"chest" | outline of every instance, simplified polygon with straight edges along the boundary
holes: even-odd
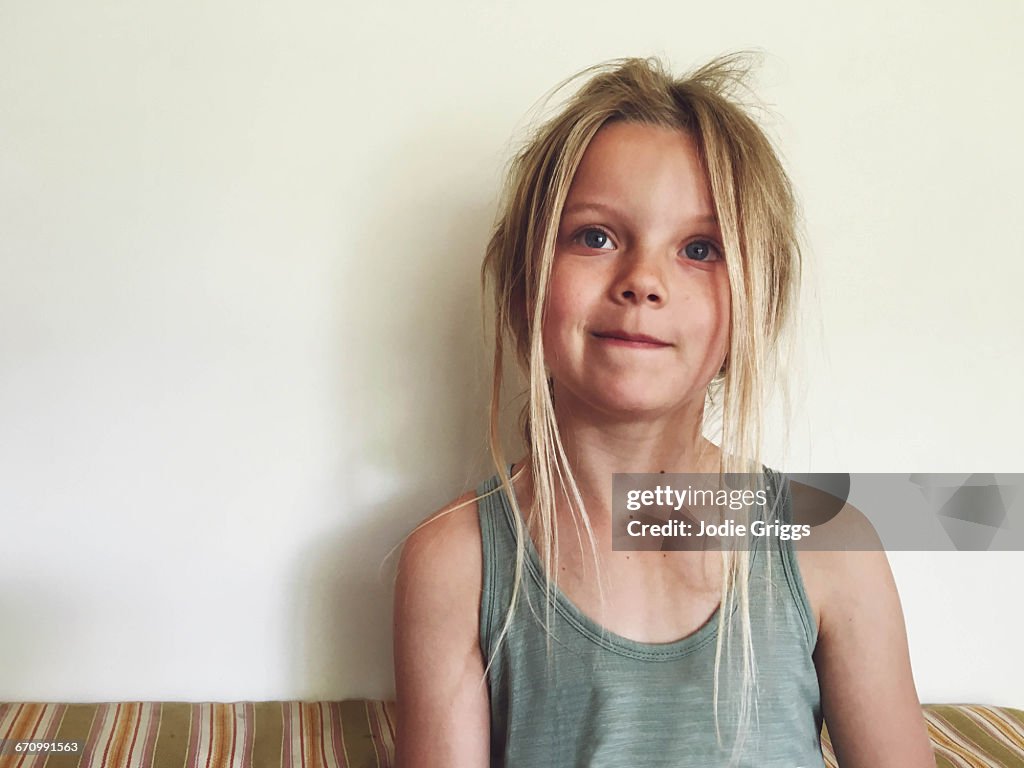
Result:
[[[699,558],[693,553],[665,552],[612,552],[610,558],[607,549],[600,565],[603,600],[593,561],[588,555],[580,557],[579,553],[563,552],[559,555],[558,588],[580,611],[599,625],[620,636],[642,643],[671,643],[690,636],[716,617],[720,601],[721,560],[718,552],[704,553]],[[803,586],[815,625],[820,627],[820,615],[824,591],[824,569],[821,562],[822,553],[797,551],[797,561]]]

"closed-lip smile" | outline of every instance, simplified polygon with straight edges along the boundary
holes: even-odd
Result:
[[[594,332],[594,335],[599,338],[642,343],[653,346],[670,346],[669,342],[664,341],[655,337],[643,334],[630,333],[620,329],[612,329],[606,331]]]

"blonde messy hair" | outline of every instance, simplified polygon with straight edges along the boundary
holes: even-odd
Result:
[[[801,270],[796,203],[791,183],[773,146],[740,97],[752,65],[750,52],[723,55],[683,76],[675,78],[657,58],[623,58],[590,67],[557,85],[554,92],[581,78],[588,78],[553,117],[540,124],[511,162],[496,221],[480,274],[485,298],[490,281],[494,307],[494,349],[489,441],[492,458],[503,488],[516,513],[517,546],[512,600],[497,643],[506,637],[517,605],[525,558],[524,518],[536,526],[545,575],[548,619],[558,575],[555,475],[575,517],[586,528],[596,563],[596,545],[584,505],[564,451],[553,407],[551,381],[547,379],[541,329],[562,209],[581,158],[598,130],[610,121],[629,121],[685,131],[694,138],[708,176],[722,236],[731,296],[729,346],[725,364],[709,383],[705,421],[720,419],[721,473],[760,473],[764,408],[768,389],[781,369],[782,345],[794,311]],[[749,726],[751,703],[756,714],[756,670],[749,614],[748,587],[751,550],[724,550],[714,682],[714,711],[717,725],[723,625],[738,603],[743,665],[735,759]],[[500,438],[499,418],[506,339],[529,382],[529,398],[520,413],[520,426],[529,450],[534,502],[528,518],[519,511]]]

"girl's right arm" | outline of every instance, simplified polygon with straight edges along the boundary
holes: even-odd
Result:
[[[482,583],[481,539],[476,503],[470,503],[423,526],[408,537],[402,550],[395,587],[394,620],[394,651],[396,694],[396,768],[487,768],[489,764],[490,710],[487,684],[480,685],[485,669],[479,642],[479,611]],[[451,503],[451,507],[474,497],[472,492]]]

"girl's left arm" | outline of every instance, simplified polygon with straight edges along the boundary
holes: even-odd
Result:
[[[868,551],[838,551],[821,553],[827,560],[826,599],[822,602],[818,640],[814,653],[822,700],[823,714],[840,768],[935,768],[935,758],[913,678],[903,612],[887,556],[870,522],[858,510],[852,510],[852,525],[858,528],[856,541],[872,541],[877,545]]]

